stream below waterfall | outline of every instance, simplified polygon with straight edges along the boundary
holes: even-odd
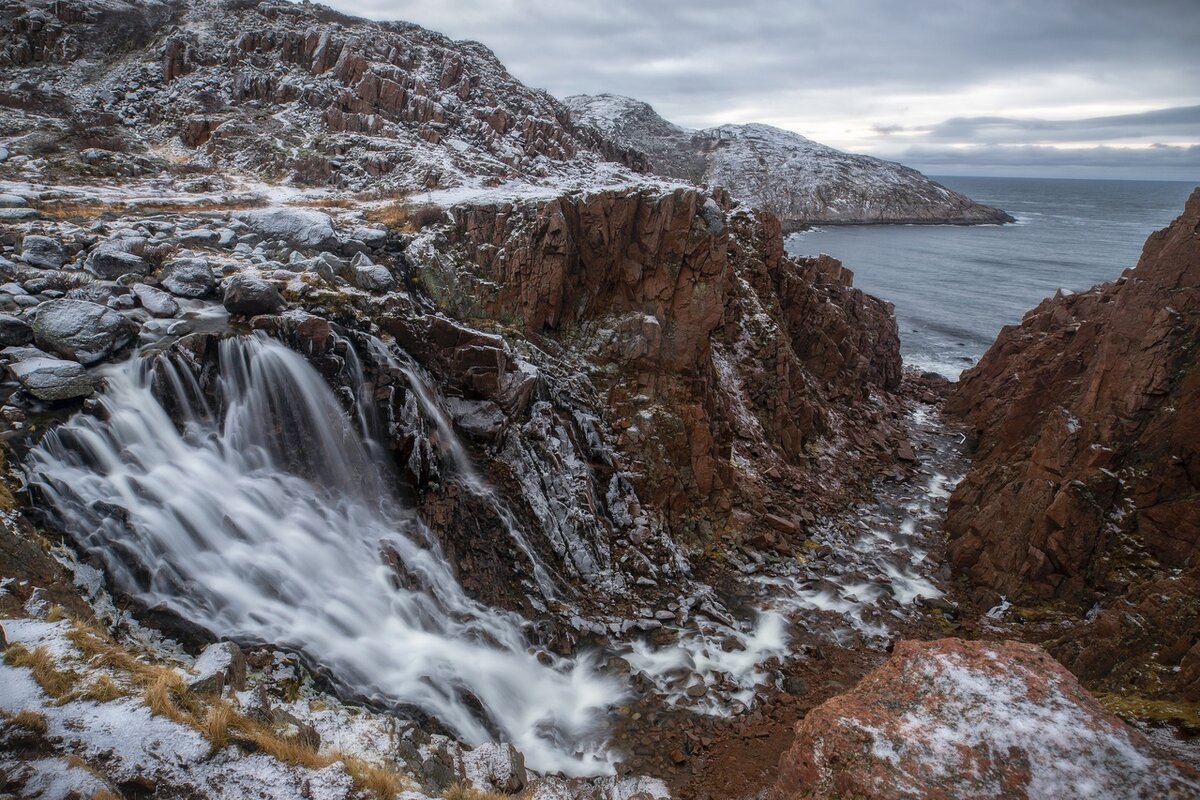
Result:
[[[352,345],[346,354],[357,402],[350,412],[306,358],[262,334],[226,337],[219,342],[215,386],[201,386],[193,366],[173,351],[147,351],[105,371],[106,387],[95,413],[80,413],[46,435],[27,457],[30,481],[57,522],[81,550],[101,561],[115,586],[147,607],[165,609],[219,637],[277,646],[296,652],[348,694],[386,706],[419,708],[471,744],[498,739],[513,742],[536,771],[581,775],[609,774],[627,756],[620,724],[614,727],[613,711],[649,702],[663,714],[721,718],[742,716],[781,687],[780,665],[816,642],[878,650],[941,595],[940,522],[950,490],[965,469],[960,443],[926,407],[915,405],[906,424],[921,462],[908,479],[877,482],[875,499],[815,526],[802,554],[788,558],[743,551],[730,554],[736,580],[718,590],[702,586],[697,607],[668,617],[653,637],[609,619],[589,625],[610,632],[604,652],[582,652],[568,658],[538,646],[531,621],[481,603],[465,593],[438,539],[395,491],[372,396]],[[483,478],[431,378],[403,352],[371,337],[365,356],[405,375],[454,481],[489,507],[529,566],[528,591],[555,598],[562,580],[544,560],[504,498]],[[629,676],[600,665],[622,658]]]

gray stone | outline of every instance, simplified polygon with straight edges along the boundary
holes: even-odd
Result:
[[[235,217],[256,233],[266,238],[282,240],[293,246],[313,248],[330,247],[336,245],[336,235],[330,216],[314,209],[279,207],[241,212]]]
[[[32,327],[23,319],[10,315],[0,314],[0,345],[9,346],[16,346],[28,344],[33,338]]]
[[[201,228],[184,232],[179,237],[180,244],[209,246],[216,245],[220,240],[220,234],[212,229]]]
[[[197,659],[184,681],[192,691],[202,694],[221,694],[227,686],[240,691],[246,690],[246,660],[240,648],[232,642],[219,642],[207,646]]]
[[[121,294],[111,296],[106,303],[109,307],[119,310],[130,310],[135,308],[137,304],[134,294]]]
[[[6,161],[9,159],[10,153],[8,149],[4,147],[0,147],[0,164]]]
[[[217,245],[224,248],[232,247],[237,240],[237,234],[231,228],[224,228],[219,231]]]
[[[177,259],[164,265],[159,279],[160,285],[172,294],[180,297],[195,298],[203,298],[208,296],[216,289],[216,280],[211,268],[205,259],[193,258]]]
[[[378,249],[386,245],[388,237],[386,229],[382,229],[363,227],[353,229],[352,238],[358,240],[371,249]]]
[[[525,787],[528,779],[523,756],[511,743],[486,743],[462,754],[463,773],[466,780],[482,791],[506,794],[516,794]]]
[[[119,313],[102,305],[84,300],[64,298],[45,302],[39,307],[32,326],[34,339],[41,348],[78,361],[85,365],[101,361],[132,342],[136,334],[135,326]]]
[[[278,312],[286,303],[275,285],[261,278],[239,273],[228,280],[224,295],[223,304],[230,313],[250,316]]]
[[[150,271],[150,265],[145,259],[138,255],[110,246],[101,245],[90,254],[86,262],[86,269],[101,278],[112,280],[128,274],[145,275]]]
[[[87,396],[94,391],[94,383],[82,364],[41,354],[41,356],[23,359],[9,365],[9,369],[23,388],[38,399],[48,401],[57,401]]]
[[[377,265],[365,265],[356,267],[354,271],[354,284],[360,288],[369,291],[388,292],[395,288],[395,280],[390,271],[385,267]]]
[[[15,222],[34,219],[40,216],[38,210],[31,208],[0,208],[0,222]]]
[[[38,235],[28,235],[23,238],[21,258],[29,265],[47,269],[58,269],[65,263],[66,254],[61,241],[57,238]]]
[[[18,195],[8,194],[0,194],[0,208],[25,208],[28,204],[24,197]]]
[[[23,287],[16,283],[11,282],[0,285],[0,292],[15,296],[29,294]]]
[[[507,422],[507,418],[497,404],[486,400],[469,400],[451,397],[447,401],[448,409],[457,427],[472,438],[484,440],[493,440],[499,435]]]
[[[174,317],[179,313],[180,307],[171,295],[163,291],[145,284],[136,284],[132,288],[134,294],[146,310],[156,317]]]

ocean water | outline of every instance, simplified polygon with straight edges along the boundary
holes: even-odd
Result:
[[[1003,208],[1018,220],[1016,224],[1000,226],[874,226],[818,228],[788,237],[787,250],[798,255],[830,254],[855,272],[855,286],[895,304],[905,362],[920,369],[935,371],[953,379],[981,357],[1004,325],[1019,323],[1025,312],[1059,289],[1078,291],[1117,277],[1123,269],[1135,265],[1148,234],[1169,224],[1180,212],[1195,184],[1178,182],[997,178],[937,177],[940,182],[983,203]]]

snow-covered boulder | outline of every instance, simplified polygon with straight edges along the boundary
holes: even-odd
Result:
[[[1014,642],[995,644],[948,639],[934,642],[900,641],[888,662],[862,680],[856,688],[811,710],[797,726],[795,743],[782,759],[779,779],[769,795],[770,800],[848,797],[942,800],[957,798],[1150,798],[1200,796],[1200,774],[1195,769],[1155,756],[1145,738],[1106,710],[1080,686],[1077,680],[1040,647]]]

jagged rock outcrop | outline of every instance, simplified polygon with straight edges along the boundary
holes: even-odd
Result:
[[[1183,215],[1168,228],[1149,237],[1138,265],[1110,284],[1044,301],[1017,326],[1007,327],[978,365],[964,374],[948,404],[948,411],[967,417],[978,438],[972,471],[955,492],[948,521],[955,565],[977,583],[1014,597],[1081,597],[1092,588],[1120,589],[1127,559],[1145,556],[1170,569],[1195,567],[1200,551],[1200,373],[1197,368],[1200,322],[1200,193],[1193,194]]]
[[[1079,686],[1075,678],[1037,646],[1010,642],[995,644],[948,639],[934,642],[899,642],[888,662],[862,680],[855,688],[813,709],[796,727],[796,741],[781,761],[779,778],[768,797],[773,800],[885,797],[901,799],[1103,797],[1141,798],[1200,797],[1200,775],[1193,768],[1157,755],[1146,738],[1109,713]]]
[[[976,441],[973,467],[952,496],[947,524],[954,568],[988,605],[1000,594],[1022,603],[1066,602],[1067,614],[1049,646],[1054,654],[1091,685],[1198,699],[1200,611],[1200,409],[1200,192],[1195,192],[1173,225],[1150,236],[1138,264],[1115,281],[1084,292],[1046,299],[1017,326],[1007,327],[978,365],[964,374],[946,407],[970,422]]]
[[[192,179],[215,166],[303,184],[402,189],[454,186],[472,178],[538,180],[592,175],[602,161],[612,160],[640,169],[642,157],[571,121],[570,111],[549,95],[518,83],[488,49],[475,42],[458,42],[408,23],[379,23],[353,18],[320,5],[277,2],[117,0],[89,4],[67,0],[25,0],[0,6],[0,63],[11,86],[3,96],[4,132],[17,165],[65,179],[81,175],[123,177],[160,173]],[[186,158],[171,163],[150,151],[162,145],[186,148]]]
[[[579,121],[593,126],[618,143],[648,154],[650,170],[664,176],[724,188],[741,201],[770,211],[782,219],[787,230],[810,224],[925,223],[993,224],[1014,221],[1007,213],[975,202],[902,165],[867,156],[846,153],[812,141],[796,133],[761,124],[727,125],[692,131],[667,122],[646,103],[614,95],[576,95],[564,100]]]
[[[771,214],[738,213],[728,221],[715,200],[695,191],[612,192],[538,202],[457,209],[443,249],[458,257],[450,260],[419,239],[408,252],[422,266],[415,278],[445,310],[463,318],[488,318],[517,328],[535,341],[547,336],[572,357],[583,357],[590,379],[603,398],[597,410],[616,433],[642,502],[666,514],[674,532],[705,541],[736,519],[741,529],[762,526],[764,515],[776,509],[789,521],[796,515],[795,492],[807,497],[813,511],[824,505],[816,476],[829,465],[818,452],[820,439],[842,451],[840,470],[859,460],[889,463],[898,433],[866,399],[892,393],[899,385],[898,338],[890,306],[851,288],[851,273],[831,258],[793,259],[784,254],[780,224]],[[735,453],[741,446],[758,452],[754,459]]]

